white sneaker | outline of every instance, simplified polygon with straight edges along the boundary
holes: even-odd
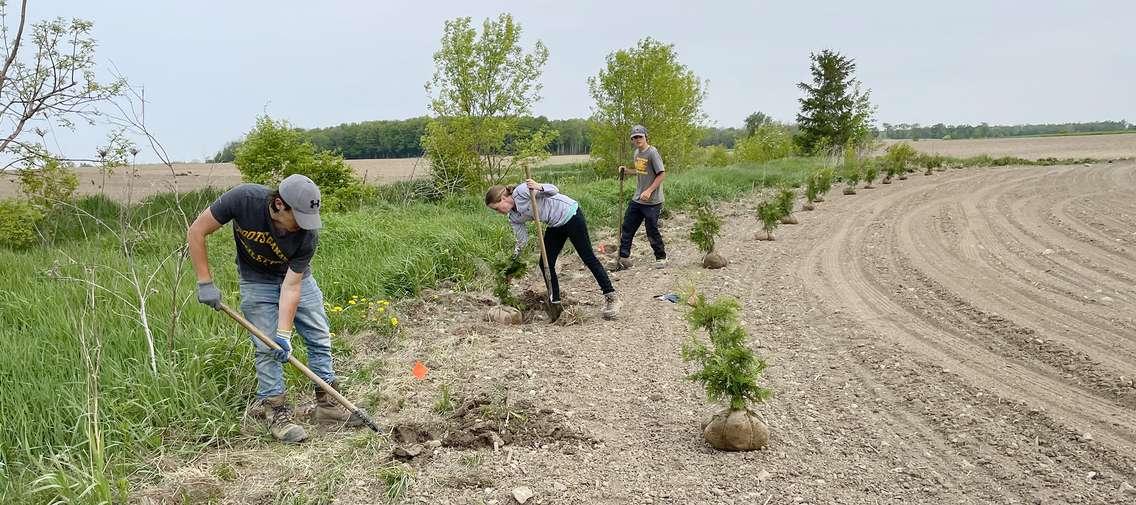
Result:
[[[666,267],[668,263],[668,259],[666,258],[662,258],[660,259],[656,259],[655,262],[655,268],[658,269],[662,269]]]

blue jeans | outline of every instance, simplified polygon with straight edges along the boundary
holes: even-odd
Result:
[[[336,380],[332,366],[330,327],[323,303],[323,295],[314,278],[309,276],[302,280],[300,300],[294,320],[295,329],[303,338],[307,351],[309,368],[323,380],[330,383]],[[246,319],[268,336],[275,335],[278,321],[280,288],[278,284],[240,281],[241,302],[240,307]],[[280,395],[285,392],[282,364],[274,359],[269,347],[250,334],[255,350],[255,365],[258,381],[257,395],[259,399]]]

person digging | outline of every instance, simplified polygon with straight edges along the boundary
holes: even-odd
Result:
[[[658,227],[658,221],[663,208],[664,198],[662,184],[666,177],[665,169],[661,155],[655,147],[648,144],[647,129],[641,125],[636,125],[631,130],[631,141],[634,147],[634,172],[637,177],[636,191],[626,210],[621,228],[618,257],[610,268],[614,271],[625,270],[632,266],[630,256],[633,239],[641,224],[645,224],[646,234],[655,257],[655,268],[663,268],[667,263],[667,257],[662,236]],[[628,173],[628,167],[620,165],[619,169],[621,178]]]
[[[259,184],[241,184],[223,194],[197,217],[187,231],[190,256],[196,274],[198,301],[217,310],[222,309],[221,294],[209,269],[205,238],[232,221],[241,301],[240,310],[248,320],[276,343],[280,349],[273,349],[251,336],[255,351],[254,363],[258,381],[255,401],[246,412],[249,416],[264,421],[275,439],[287,443],[300,443],[309,437],[304,428],[295,423],[292,408],[287,401],[282,366],[290,357],[293,328],[303,337],[308,353],[308,364],[313,373],[338,391],[338,386],[332,363],[329,321],[324,308],[322,292],[311,272],[310,263],[317,248],[321,197],[319,187],[306,176],[294,174],[281,181],[276,191]],[[316,406],[313,417],[316,422],[360,427],[363,423],[318,386],[315,390]]]
[[[550,303],[557,306],[560,302],[559,284],[555,270],[556,260],[566,241],[570,241],[583,262],[588,267],[600,288],[605,300],[601,315],[606,319],[615,319],[622,305],[603,266],[594,254],[583,210],[576,201],[560,193],[554,185],[528,179],[522,187],[499,185],[491,186],[484,197],[486,205],[497,212],[506,215],[512,227],[516,240],[513,257],[519,256],[529,237],[526,224],[534,220],[533,205],[530,190],[535,195],[540,221],[548,225],[544,235],[544,245],[548,258],[547,267]]]

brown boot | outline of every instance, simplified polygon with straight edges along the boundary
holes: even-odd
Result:
[[[292,408],[287,403],[285,394],[259,400],[249,407],[245,414],[253,418],[261,420],[266,423],[269,430],[278,441],[293,444],[303,442],[308,436],[304,428],[294,423]]]
[[[351,412],[335,400],[335,398],[317,385],[315,391],[316,406],[312,415],[315,422],[324,424],[343,425],[348,427],[355,428],[363,426],[363,420],[356,416],[352,416]],[[330,385],[337,391],[339,391],[338,383],[333,381]]]

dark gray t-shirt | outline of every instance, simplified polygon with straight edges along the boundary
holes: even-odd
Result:
[[[309,265],[317,246],[318,236],[317,232],[304,230],[288,233],[277,230],[272,224],[269,212],[269,199],[273,191],[265,186],[254,184],[241,184],[224,193],[210,207],[213,217],[222,225],[232,221],[236,243],[238,271],[241,281],[280,284],[289,269],[306,277],[310,275]]]
[[[634,200],[644,205],[658,205],[664,202],[663,187],[659,186],[652,194],[651,198],[646,202],[640,202],[640,194],[653,183],[658,175],[666,170],[660,154],[654,146],[649,146],[643,153],[636,149],[634,155],[634,169],[637,176],[637,185]]]

